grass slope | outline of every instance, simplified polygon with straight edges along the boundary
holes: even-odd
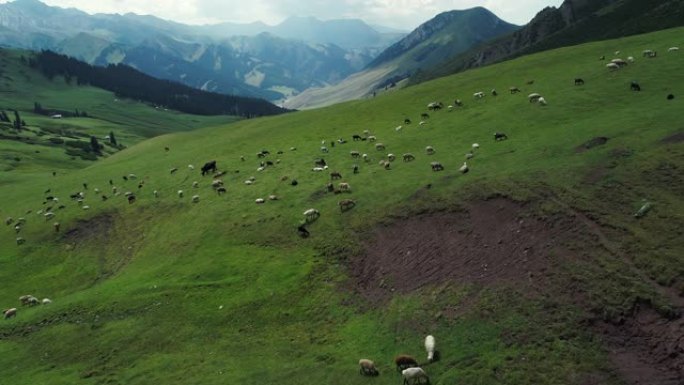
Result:
[[[682,41],[684,29],[674,30],[556,50],[437,80],[378,97],[305,112],[239,122],[231,130],[219,127],[149,139],[86,168],[61,175],[25,178],[9,173],[0,180],[0,217],[28,218],[20,234],[27,242],[18,248],[11,225],[0,230],[0,308],[18,306],[17,298],[26,293],[53,298],[53,305],[19,309],[18,317],[0,322],[0,376],[18,384],[187,384],[245,384],[400,383],[390,359],[403,352],[423,358],[422,337],[434,333],[443,359],[426,368],[434,384],[621,384],[621,379],[592,324],[628,317],[636,303],[650,302],[661,314],[676,306],[670,290],[681,290],[684,277],[681,240],[684,149],[681,143],[663,143],[661,139],[681,132],[684,79],[679,75],[684,59],[678,52],[649,60],[639,58],[642,49],[663,49]],[[465,204],[500,195],[529,203],[530,216],[583,215],[620,249],[620,254],[586,246],[578,237],[574,255],[553,257],[553,274],[542,291],[527,292],[522,284],[443,281],[374,304],[348,289],[346,265],[364,255],[363,243],[373,230],[418,213],[457,210]],[[321,143],[369,130],[395,154],[414,152],[416,162],[394,162],[389,172],[376,164],[386,153],[374,150],[371,142],[351,142],[331,148],[325,159],[351,183],[357,207],[341,215],[337,206],[340,196],[322,193],[329,175],[310,171]],[[209,187],[210,179],[186,167],[214,159],[218,161],[228,193],[219,197]],[[67,207],[56,212],[63,231],[55,235],[51,224],[37,214],[47,188]],[[423,127],[416,123],[430,101],[466,100],[461,110],[435,112]],[[596,58],[616,50],[639,59],[620,71],[610,72]],[[309,227],[311,238],[298,238],[295,229],[308,207],[317,207],[323,215]],[[375,359],[382,374],[374,380],[358,376],[356,364],[361,356]],[[350,149],[368,153],[373,160],[353,176]],[[267,149],[281,162],[259,173],[256,152]],[[473,141],[482,144],[466,175],[457,172]],[[575,148],[598,135],[610,138],[606,145],[578,153]],[[120,191],[134,191],[138,198],[134,205],[110,193],[110,178]],[[67,197],[88,182],[85,211]],[[527,92],[542,93],[550,104],[544,108],[526,101]],[[638,222],[632,215],[647,200],[655,203],[652,211]],[[498,88],[500,97],[471,100],[473,92]],[[254,199],[276,193],[280,199],[255,206]],[[429,161],[440,161],[447,169],[440,174],[430,171]],[[493,143],[493,131],[506,131],[509,141]],[[523,95],[502,93],[514,84],[523,89]],[[639,80],[643,92],[629,92],[631,80]],[[97,187],[111,198],[104,203],[92,190]],[[422,149],[433,145],[438,153],[428,158]],[[585,79],[585,87],[572,86],[577,75]],[[409,116],[415,123],[394,131]],[[242,182],[253,174],[257,181],[249,187]],[[200,203],[190,203],[193,194],[200,195]],[[131,172],[138,180],[122,180]]]
[[[118,98],[111,93],[94,87],[78,87],[67,83],[61,78],[51,81],[22,62],[21,57],[28,56],[28,52],[2,49],[0,53],[0,109],[5,111],[14,120],[12,110],[16,109],[27,124],[26,129],[19,133],[14,132],[9,125],[0,126],[0,134],[14,139],[1,142],[4,151],[0,163],[0,170],[18,169],[29,172],[41,164],[41,169],[52,170],[56,168],[81,168],[91,163],[76,157],[72,159],[64,153],[64,145],[57,146],[50,144],[49,138],[76,139],[88,142],[90,136],[95,136],[103,142],[103,137],[113,131],[119,143],[129,146],[154,136],[236,121],[236,117],[222,116],[196,116],[157,108],[141,102]],[[33,114],[34,102],[40,103],[45,110],[73,112],[77,110],[88,113],[89,118],[65,118],[56,120],[44,115]],[[105,147],[110,152],[115,152],[114,148]]]

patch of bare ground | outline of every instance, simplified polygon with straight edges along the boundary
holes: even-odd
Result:
[[[622,251],[620,242],[607,237],[604,227],[587,215],[562,202],[552,194],[544,194],[546,199],[556,202],[564,213],[545,216],[535,215],[531,203],[515,201],[502,197],[466,203],[460,211],[427,213],[395,220],[379,225],[367,234],[363,251],[349,261],[350,286],[356,294],[374,304],[383,304],[396,294],[409,293],[421,288],[455,283],[485,287],[514,285],[518,291],[531,294],[547,292],[551,286],[569,284],[556,276],[558,263],[571,258],[588,258],[598,252],[605,253],[625,262],[636,275],[651,285],[672,304],[672,312],[664,315],[643,304],[636,307],[632,314],[626,314],[619,321],[605,322],[599,314],[586,320],[600,336],[615,370],[628,385],[684,385],[684,322],[679,316],[684,300],[672,290],[658,285],[635,267],[628,256]],[[590,311],[586,298],[570,293],[579,288],[561,288],[573,303]],[[465,298],[465,304],[475,299]]]
[[[370,302],[382,302],[390,298],[393,293],[407,293],[428,285],[436,285],[453,282],[483,284],[515,283],[527,287],[535,287],[541,284],[556,257],[570,255],[563,241],[579,235],[577,224],[563,218],[540,218],[529,215],[526,204],[502,198],[492,199],[470,203],[462,211],[433,213],[415,216],[377,227],[371,234],[362,254],[352,260],[349,268],[355,290]]]
[[[675,143],[679,143],[683,141],[684,141],[684,132],[679,132],[674,134],[673,134],[666,137],[661,140],[661,143],[668,144]]]

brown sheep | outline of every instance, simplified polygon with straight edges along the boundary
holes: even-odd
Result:
[[[415,358],[409,355],[398,355],[394,360],[397,367],[397,371],[401,372],[403,370],[410,367],[415,367],[419,366]]]
[[[368,359],[360,359],[359,362],[360,370],[360,374],[367,376],[376,376],[380,374],[375,366],[374,362]]]

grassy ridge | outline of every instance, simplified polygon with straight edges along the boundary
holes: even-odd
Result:
[[[208,117],[185,114],[159,108],[137,101],[117,98],[113,93],[92,87],[77,87],[59,78],[50,81],[39,72],[30,68],[21,58],[30,54],[24,51],[1,49],[0,54],[0,107],[14,120],[12,110],[17,109],[28,126],[20,133],[14,133],[9,125],[0,127],[0,134],[20,137],[19,141],[3,141],[7,151],[0,160],[0,168],[4,170],[19,169],[27,173],[41,164],[48,170],[64,168],[81,168],[91,163],[76,157],[60,156],[59,147],[64,154],[64,145],[58,146],[50,145],[47,138],[78,139],[88,141],[90,136],[95,136],[102,142],[105,135],[114,132],[119,143],[129,146],[154,136],[236,121],[237,117],[221,116]],[[87,113],[89,117],[52,119],[48,116],[33,113],[35,101],[48,110],[73,112],[77,110]],[[109,153],[117,150],[105,147]]]
[[[681,95],[684,83],[678,75],[684,57],[675,53],[648,60],[639,58],[641,50],[677,45],[684,30],[674,30],[552,51],[426,83],[378,98],[283,116],[243,121],[228,131],[224,126],[152,138],[84,169],[53,177],[5,175],[0,180],[0,216],[27,216],[28,222],[20,234],[28,243],[17,248],[11,226],[0,231],[0,307],[16,306],[18,296],[26,293],[53,298],[53,305],[21,310],[17,318],[0,323],[0,373],[17,384],[164,383],[368,383],[357,374],[356,361],[363,356],[377,361],[382,374],[372,382],[388,385],[400,381],[390,364],[395,353],[411,353],[423,359],[422,336],[435,333],[444,360],[427,368],[435,384],[579,384],[594,374],[607,384],[619,383],[591,330],[579,328],[588,311],[562,294],[570,281],[594,311],[610,316],[628,310],[638,296],[665,307],[668,301],[643,275],[681,289],[683,271],[676,231],[682,225],[681,176],[675,172],[683,163],[682,143],[662,144],[660,140],[681,130],[682,97],[667,102],[666,94]],[[504,284],[484,287],[460,281],[425,287],[409,295],[397,295],[377,309],[345,289],[345,260],[356,256],[367,230],[390,216],[448,208],[495,193],[535,202],[536,215],[553,215],[570,207],[587,214],[630,252],[628,261],[595,249],[586,263],[581,257],[558,261],[557,281],[540,296],[528,296],[517,287]],[[349,143],[332,147],[324,159],[351,184],[357,207],[341,216],[337,203],[341,196],[321,193],[330,177],[310,171],[322,142],[344,137]],[[63,229],[59,235],[35,211],[42,208],[43,192],[49,188],[68,207],[56,213]],[[228,193],[220,197],[209,188],[210,178],[199,176],[198,166],[213,158],[223,171]],[[466,100],[464,109],[435,112],[423,127],[416,123],[428,102],[440,100],[448,104],[456,98]],[[638,60],[621,71],[609,72],[597,58],[618,49]],[[311,239],[298,238],[295,229],[307,207],[319,208],[322,217],[310,226]],[[376,164],[386,153],[415,153],[415,163],[394,162],[388,172]],[[372,143],[349,140],[366,128],[388,147],[386,152],[375,151]],[[256,152],[268,149],[279,164],[259,173]],[[472,142],[482,144],[466,175],[457,172]],[[610,138],[606,145],[578,154],[576,147],[598,135]],[[136,191],[138,200],[130,206],[122,196],[110,197],[109,178],[121,191]],[[632,216],[645,199],[656,202],[654,211],[637,223]],[[67,198],[88,182],[85,211]],[[527,102],[525,94],[541,92],[550,104],[545,108]],[[496,88],[501,96],[475,101],[469,95]],[[349,150],[367,152],[373,160],[369,164],[351,159]],[[497,144],[492,141],[492,131],[505,131],[511,139]],[[255,206],[254,199],[277,193],[279,200]],[[445,308],[465,309],[457,318],[439,315]],[[430,172],[429,161],[443,162],[445,173]],[[628,91],[632,79],[641,82],[642,93]],[[104,203],[92,190],[96,186],[111,198]],[[506,89],[516,84],[524,93],[508,96]],[[575,76],[587,81],[584,87],[572,86]],[[361,173],[352,176],[351,165],[360,162]],[[435,146],[436,155],[424,155],[426,145]],[[253,174],[257,182],[249,187],[242,182]],[[396,132],[406,116],[415,121]],[[597,181],[587,177],[598,170],[604,174]],[[137,181],[124,181],[122,175],[137,174]],[[189,202],[192,194],[200,194],[199,204]]]

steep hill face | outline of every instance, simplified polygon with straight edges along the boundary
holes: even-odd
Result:
[[[274,101],[311,87],[320,87],[332,84],[361,69],[382,50],[402,35],[395,33],[379,33],[360,20],[321,21],[309,18],[293,18],[273,27],[258,23],[243,25],[190,26],[163,20],[152,16],[126,15],[87,14],[78,10],[50,7],[37,0],[17,0],[0,6],[0,45],[38,50],[49,49],[95,64],[102,65],[123,63],[137,68],[153,76],[216,92],[263,98]]]
[[[559,8],[549,7],[541,11],[528,25],[517,31],[492,43],[475,48],[439,65],[425,66],[411,79],[412,84],[475,67],[486,65],[527,54],[564,46],[637,34],[684,25],[684,1],[680,0],[566,0]]]
[[[385,50],[362,71],[351,76],[339,84],[322,89],[312,89],[286,101],[285,105],[291,108],[307,108],[323,106],[338,102],[362,97],[371,94],[374,90],[392,86],[398,81],[409,77],[421,68],[437,66],[454,56],[484,42],[509,33],[519,28],[502,20],[484,8],[478,7],[472,9],[442,13],[422,25],[405,37]]]

